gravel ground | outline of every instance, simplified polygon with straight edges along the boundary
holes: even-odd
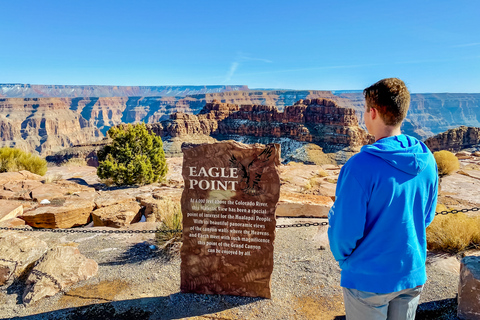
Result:
[[[149,247],[156,242],[151,234],[87,234],[34,233],[50,244],[75,242],[83,254],[99,263],[99,272],[95,277],[77,284],[66,291],[28,306],[21,304],[21,298],[24,286],[20,281],[0,293],[0,318],[5,319],[16,317],[23,319],[247,319],[345,319],[340,282],[340,271],[329,250],[322,249],[325,239],[318,227],[277,229],[274,258],[275,262],[272,277],[272,299],[253,298],[215,295],[183,294],[179,292],[180,282],[180,259],[178,254],[165,254]],[[458,273],[446,270],[437,263],[427,263],[427,271],[429,279],[422,295],[416,319],[455,319]],[[278,224],[296,223],[306,220],[281,218],[277,220]]]

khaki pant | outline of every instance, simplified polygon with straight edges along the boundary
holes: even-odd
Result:
[[[380,294],[356,290],[355,289],[343,288],[344,300],[347,320],[414,320],[416,311],[419,300],[420,294],[424,286],[419,287],[386,294]]]

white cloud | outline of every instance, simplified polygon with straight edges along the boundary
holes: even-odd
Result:
[[[233,62],[231,65],[229,70],[225,78],[224,82],[226,82],[230,81],[236,71],[239,66],[239,62]]]

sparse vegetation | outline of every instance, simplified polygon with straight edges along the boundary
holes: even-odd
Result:
[[[62,163],[61,166],[87,166],[87,162],[85,159],[81,158],[70,158],[70,159]]]
[[[456,214],[437,215],[431,224],[427,229],[427,246],[429,250],[446,252],[454,254],[458,253],[467,249],[479,247],[480,243],[480,217],[470,217],[461,212]],[[441,208],[437,207],[437,211]]]
[[[321,185],[321,181],[319,180],[318,176],[314,176],[309,179],[309,180],[303,187],[302,193],[305,193],[312,189],[320,186]]]
[[[14,148],[4,147],[0,149],[0,172],[12,172],[24,170],[27,170],[33,173],[44,176],[47,171],[47,161],[36,155]]]
[[[64,177],[60,174],[57,174],[53,175],[49,175],[45,176],[44,180],[42,181],[45,183],[52,183],[60,180]]]
[[[183,221],[183,217],[182,212],[179,206],[172,206],[173,210],[169,210],[164,213],[161,225],[157,228],[161,232],[156,234],[156,238],[158,243],[160,247],[166,249],[176,242],[181,241],[182,235]]]
[[[329,175],[327,171],[326,173],[326,171],[322,169],[322,170],[319,171],[316,175],[316,177],[325,177]]]
[[[433,153],[437,164],[438,170],[438,174],[441,176],[448,175],[453,173],[458,170],[460,165],[459,162],[458,158],[452,153],[448,151],[444,150]]]
[[[102,179],[111,179],[115,185],[143,185],[163,180],[167,172],[167,166],[161,138],[153,133],[149,133],[144,123],[134,125],[128,124],[128,125],[110,128],[108,134],[112,140],[112,144],[105,147],[97,153],[99,160],[99,166],[97,169],[97,175]]]

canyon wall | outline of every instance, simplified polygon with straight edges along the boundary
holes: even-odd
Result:
[[[133,123],[137,122],[154,123],[170,119],[170,115],[179,112],[185,115],[175,115],[186,119],[187,115],[199,114],[197,120],[192,119],[188,121],[198,121],[203,126],[219,126],[209,128],[219,136],[235,136],[237,140],[248,132],[249,137],[261,136],[266,132],[271,132],[270,138],[281,139],[286,137],[285,132],[291,132],[290,136],[298,136],[295,141],[318,142],[316,136],[342,134],[314,124],[309,120],[300,127],[297,122],[289,123],[296,111],[304,118],[319,116],[312,113],[312,108],[303,110],[294,103],[299,100],[312,101],[319,98],[333,101],[338,107],[354,109],[358,118],[359,126],[363,128],[363,96],[361,92],[346,93],[342,92],[295,90],[249,90],[245,87],[241,87],[242,91],[226,91],[237,87],[214,86],[152,87],[73,86],[0,85],[0,94],[6,95],[51,94],[67,94],[69,90],[73,90],[71,95],[84,94],[120,94],[124,96],[112,97],[23,98],[0,98],[0,146],[16,146],[45,156],[65,147],[93,142],[103,138],[110,127],[123,123]],[[412,103],[402,128],[403,132],[423,140],[430,136],[461,125],[480,127],[480,94],[443,94],[412,94]],[[214,102],[239,106],[245,106],[243,110],[221,123],[214,124],[205,122],[200,115],[210,113],[210,117],[218,117],[212,110],[202,109],[208,104]],[[265,109],[260,117],[271,117],[282,126],[258,126],[258,119],[250,118],[248,108],[261,108],[261,106],[276,106],[275,110]],[[163,94],[167,96],[128,96],[140,93]],[[189,92],[199,93],[189,96],[180,96]],[[194,130],[195,125],[191,124],[188,130]],[[277,121],[279,117],[283,117],[283,121]],[[177,96],[168,96],[170,94],[180,94]]]
[[[411,94],[411,104],[405,121],[402,128],[403,132],[417,137],[422,140],[450,129],[464,125],[465,126],[480,127],[480,93],[426,93],[424,94]],[[352,107],[356,110],[359,117],[361,126],[363,125],[364,100],[362,92],[354,93],[338,93],[337,96],[351,101]]]
[[[99,129],[74,111],[70,110],[70,100],[59,98],[49,98],[40,102],[35,98],[30,99],[0,99],[0,146],[16,147],[31,152],[36,152],[42,155],[49,154],[70,146],[84,142],[99,139],[103,136]]]
[[[480,127],[472,127],[460,126],[460,127],[452,129],[429,138],[424,142],[429,148],[432,152],[443,150],[447,150],[453,152],[457,152],[463,149],[474,148],[480,150]]]

